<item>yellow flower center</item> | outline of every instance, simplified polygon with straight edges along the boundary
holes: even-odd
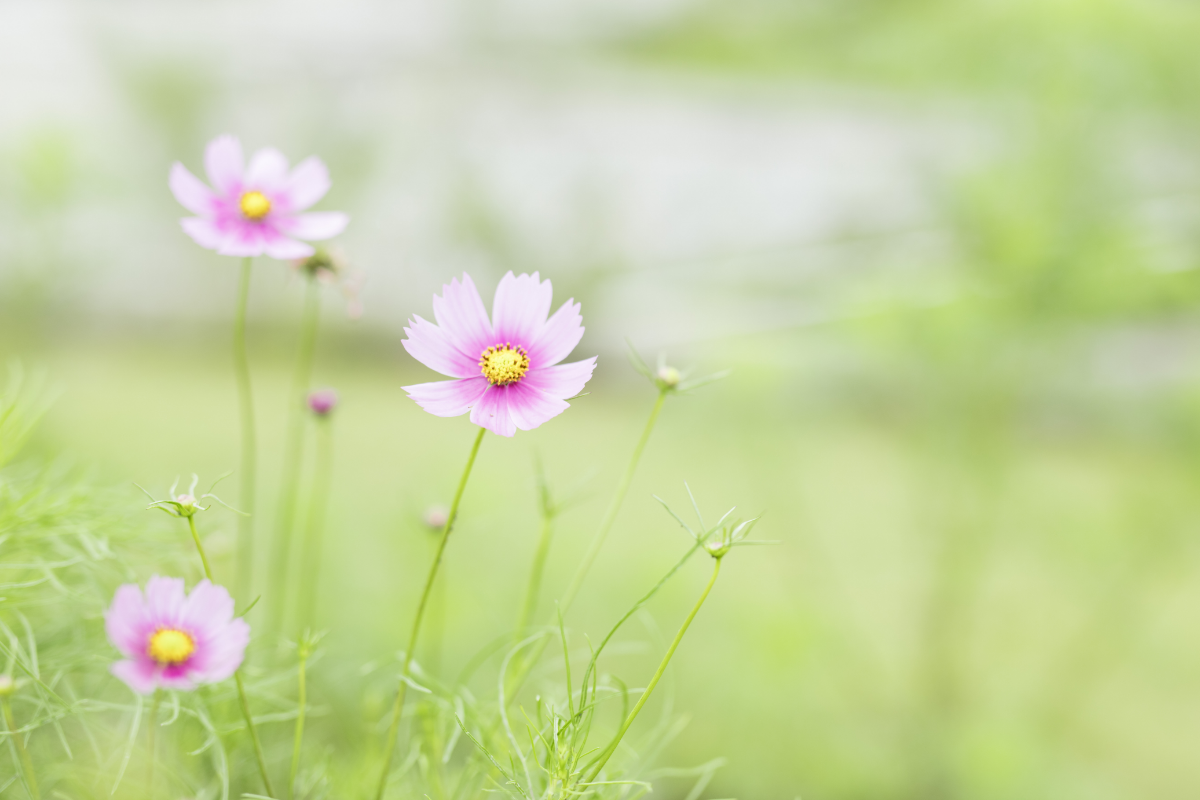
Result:
[[[508,342],[503,345],[493,345],[482,352],[479,363],[482,373],[492,385],[507,385],[520,380],[529,369],[529,359],[525,350],[520,347],[513,347]]]
[[[251,220],[259,220],[266,216],[271,210],[271,202],[263,193],[256,191],[250,191],[242,194],[239,203],[240,209],[244,216]]]
[[[182,663],[190,657],[196,648],[193,638],[185,632],[174,629],[164,628],[156,631],[150,639],[147,651],[152,658],[164,665],[174,665]]]

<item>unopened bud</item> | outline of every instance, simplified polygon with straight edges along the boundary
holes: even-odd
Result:
[[[199,508],[197,499],[192,494],[181,494],[174,497],[174,501],[179,507],[179,513],[185,516],[192,516]]]
[[[7,697],[12,695],[15,691],[16,687],[15,682],[11,675],[5,674],[0,674],[0,697]]]
[[[664,366],[659,369],[656,374],[656,380],[663,386],[667,388],[675,388],[679,383],[682,377],[680,371],[674,367]]]
[[[424,524],[430,529],[438,531],[442,530],[445,526],[449,517],[449,511],[445,506],[435,505],[426,510],[423,517]]]
[[[331,413],[337,405],[338,399],[336,392],[331,389],[324,389],[311,392],[308,397],[308,405],[311,411],[315,414],[322,417],[326,416]]]

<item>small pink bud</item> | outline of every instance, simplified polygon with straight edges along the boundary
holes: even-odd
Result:
[[[440,505],[435,505],[427,509],[423,518],[425,525],[431,529],[439,531],[444,528],[448,519],[449,513],[448,509],[444,506]]]
[[[323,389],[311,392],[308,398],[308,407],[317,415],[323,417],[328,415],[336,406],[338,402],[338,397],[335,391],[331,389]]]

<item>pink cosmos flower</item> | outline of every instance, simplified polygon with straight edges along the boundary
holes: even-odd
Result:
[[[251,629],[244,619],[234,617],[234,603],[226,589],[203,579],[186,595],[183,579],[154,576],[147,583],[144,597],[137,584],[126,584],[119,587],[105,616],[107,633],[111,643],[128,659],[113,663],[110,671],[138,694],[152,694],[158,687],[192,691],[198,684],[215,683],[229,678],[240,667]]]
[[[402,344],[412,356],[433,369],[458,380],[427,383],[403,387],[422,408],[434,415],[448,417],[470,412],[470,421],[499,435],[512,437],[517,429],[532,430],[570,407],[565,399],[578,394],[593,374],[596,358],[560,365],[584,335],[579,304],[570,299],[551,316],[552,282],[539,280],[538,273],[515,276],[509,271],[498,284],[490,322],[477,289],[468,275],[443,287],[443,295],[432,298],[436,325],[414,315]]]
[[[275,148],[265,148],[255,152],[246,168],[240,141],[226,134],[211,141],[205,150],[205,168],[213,189],[206,185],[177,161],[171,168],[169,185],[178,202],[198,216],[181,219],[182,228],[201,246],[229,256],[268,256],[282,260],[309,257],[315,248],[298,240],[323,240],[337,235],[346,227],[349,217],[339,211],[300,213],[320,200],[331,187],[327,169],[316,156],[306,159],[289,171],[287,159]]]

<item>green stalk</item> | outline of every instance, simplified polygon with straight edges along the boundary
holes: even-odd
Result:
[[[326,516],[326,511],[332,477],[333,453],[332,420],[328,416],[317,418],[317,442],[316,463],[304,538],[302,543],[301,582],[299,589],[300,625],[301,629],[312,625],[314,621],[321,557],[321,544]]]
[[[514,644],[522,639],[536,608],[540,592],[545,563],[547,559],[553,531],[553,516],[550,509],[543,508],[541,530],[538,545],[536,550],[524,599],[514,632]]]
[[[154,797],[154,784],[156,763],[155,758],[155,749],[156,743],[155,728],[157,724],[158,711],[161,699],[161,689],[155,689],[147,722],[147,733],[148,743],[147,747],[148,759],[148,795]]]
[[[587,786],[593,782],[611,757],[662,677],[672,657],[692,622],[715,584],[720,570],[721,558],[716,557],[712,575],[705,589],[677,633],[653,677],[639,700],[626,718],[614,739],[598,758],[589,776],[582,785]]]
[[[23,775],[26,787],[32,800],[40,800],[40,795],[34,771],[34,766],[15,723],[9,698],[5,696],[0,696],[0,704],[2,708],[4,720],[12,741],[17,750],[20,761],[22,765]]]
[[[298,771],[306,710],[306,662],[309,654],[307,641],[302,641],[299,650],[298,690],[298,713],[295,727],[292,758],[289,783],[289,794],[294,798],[296,789],[296,780]]]
[[[303,457],[305,396],[310,385],[319,317],[319,288],[315,277],[308,277],[306,287],[300,334],[288,407],[282,483],[274,533],[273,554],[267,594],[271,601],[268,627],[270,631],[279,631],[282,625],[286,602],[290,553],[300,469]]]
[[[274,797],[274,791],[269,776],[260,740],[251,715],[240,671],[234,673],[235,682],[238,692],[241,709],[251,736],[261,777],[268,796]],[[192,516],[188,516],[189,527],[202,562],[206,576],[211,583],[215,583],[206,554],[196,530]]]
[[[399,685],[391,716],[385,747],[384,765],[374,800],[382,800],[385,791],[396,744],[412,659],[416,646],[423,616],[457,514],[458,508],[486,429],[480,427],[453,499],[423,591],[419,601],[403,660]]]
[[[256,506],[256,433],[251,378],[245,340],[246,315],[251,279],[252,258],[246,257],[242,265],[238,298],[235,310],[232,344],[233,361],[239,399],[241,435],[239,506],[246,514],[238,519],[237,547],[238,559],[236,590],[238,597],[244,598],[250,595],[253,576],[254,546],[253,536],[254,514]]]

